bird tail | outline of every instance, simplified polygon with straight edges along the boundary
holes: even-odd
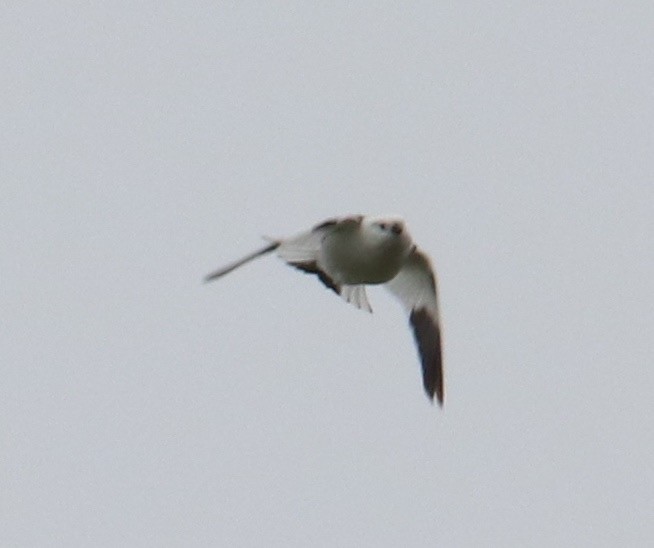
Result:
[[[281,242],[272,240],[268,245],[256,251],[249,254],[244,257],[225,266],[207,275],[204,280],[205,282],[209,282],[221,277],[224,275],[257,258],[273,251],[279,247],[280,243]]]

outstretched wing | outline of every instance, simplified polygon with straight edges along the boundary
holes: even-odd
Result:
[[[399,298],[408,311],[411,324],[421,360],[424,389],[431,400],[436,396],[439,405],[443,406],[444,396],[444,385],[440,326],[437,293],[437,285],[435,276],[428,257],[415,248],[398,274],[385,285],[395,296]]]

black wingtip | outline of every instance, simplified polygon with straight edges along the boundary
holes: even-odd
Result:
[[[203,278],[203,283],[208,283],[213,281],[221,277],[224,273],[221,271],[216,271],[218,272],[214,272],[207,275]]]
[[[436,402],[441,410],[444,406],[444,398],[442,392],[431,392],[426,388],[425,387],[425,391],[429,400],[432,405]]]
[[[435,396],[440,409],[444,404],[444,385],[440,329],[435,318],[434,319],[424,307],[412,311],[410,315],[410,322],[412,326],[421,361],[423,377],[423,387],[432,404]]]

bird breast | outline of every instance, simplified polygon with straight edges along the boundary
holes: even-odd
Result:
[[[379,284],[387,282],[396,276],[410,252],[411,248],[411,241],[405,234],[391,235],[380,237],[370,237],[360,232],[341,233],[335,232],[326,236],[322,243],[319,263],[328,275],[338,283],[354,285],[359,284]]]

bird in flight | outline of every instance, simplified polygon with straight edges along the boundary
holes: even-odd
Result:
[[[207,275],[205,281],[215,280],[253,260],[274,251],[288,264],[306,273],[313,274],[327,287],[357,308],[372,312],[364,286],[382,284],[399,299],[407,310],[421,361],[424,389],[431,402],[435,397],[441,407],[444,400],[444,386],[440,327],[436,279],[428,257],[416,247],[401,218],[394,217],[382,218],[358,215],[329,219],[307,231],[286,239],[270,239],[268,245]]]

